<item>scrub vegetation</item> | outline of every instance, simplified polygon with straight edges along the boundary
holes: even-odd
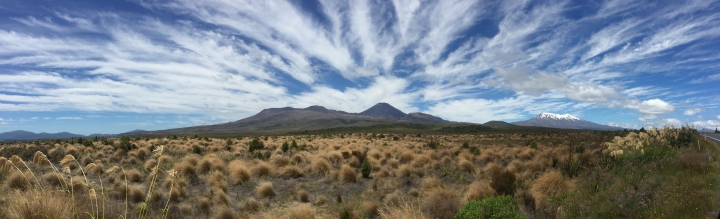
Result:
[[[699,138],[694,128],[668,128],[640,131],[555,131],[488,133],[461,130],[460,134],[436,133],[408,134],[367,132],[225,138],[211,138],[196,136],[170,136],[159,138],[124,137],[120,138],[68,139],[1,143],[0,153],[0,218],[376,218],[705,218],[717,216],[719,183],[717,157],[720,153],[719,145]]]

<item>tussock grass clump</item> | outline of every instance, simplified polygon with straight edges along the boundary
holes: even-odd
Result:
[[[274,197],[276,194],[275,190],[274,190],[272,182],[261,182],[256,188],[256,194],[258,197],[265,198]]]
[[[322,218],[326,218],[329,216],[322,216],[318,215],[316,211],[313,207],[308,204],[297,204],[284,208],[278,209],[273,211],[265,212],[257,216],[256,218],[261,219],[307,219]]]
[[[296,178],[304,176],[302,171],[299,167],[295,166],[287,166],[283,168],[281,172],[281,175],[286,178]]]
[[[289,164],[290,163],[290,159],[284,156],[278,155],[272,155],[269,162],[278,167],[283,167]]]
[[[331,167],[329,162],[325,159],[323,158],[317,157],[312,160],[312,164],[311,164],[313,172],[320,175],[326,175],[330,169]]]
[[[260,162],[253,167],[251,171],[253,176],[258,177],[267,176],[271,176],[272,174],[272,170],[271,166],[264,162]]]
[[[535,198],[535,202],[537,206],[541,206],[545,204],[546,200],[549,196],[556,195],[562,193],[567,192],[574,188],[573,184],[566,180],[564,176],[560,172],[556,171],[551,171],[541,175],[535,182],[532,186],[530,190],[530,194]]]
[[[344,166],[343,164],[340,170],[339,180],[342,182],[351,183],[351,182],[355,182],[357,179],[357,175],[356,170],[348,165],[345,164]]]
[[[464,197],[464,201],[477,200],[481,200],[488,197],[494,196],[496,192],[495,191],[490,185],[491,184],[485,181],[476,181],[471,184],[466,192]]]
[[[230,176],[231,182],[235,185],[237,185],[247,181],[250,179],[250,173],[247,169],[244,162],[240,160],[233,160],[228,166],[228,168]]]
[[[1,215],[9,219],[25,219],[48,218],[52,219],[73,218],[73,206],[67,203],[72,203],[72,199],[63,193],[55,192],[46,192],[44,193],[39,190],[31,190],[27,192],[14,191],[9,193],[8,196],[4,197],[6,201],[3,204]]]
[[[176,163],[173,167],[174,170],[178,171],[181,176],[190,178],[196,176],[196,173],[194,165],[190,161],[184,160],[182,162]]]
[[[228,207],[217,207],[212,211],[216,213],[213,216],[214,219],[234,219],[238,218],[238,217],[232,209]]]
[[[129,201],[136,203],[144,201],[146,196],[147,189],[145,185],[137,184],[133,184],[129,186],[127,196]]]
[[[61,188],[65,186],[67,184],[66,183],[62,174],[54,172],[50,172],[43,175],[42,178],[48,185],[55,187]]]
[[[362,203],[361,210],[361,216],[364,218],[375,218],[378,216],[379,212],[379,206],[377,202],[366,201]]]
[[[296,195],[298,200],[305,203],[309,202],[309,193],[307,191],[303,190],[299,190]]]
[[[167,155],[163,155],[158,158],[158,162],[161,164],[167,164],[172,162],[173,158],[172,156]]]
[[[454,193],[450,191],[443,190],[439,190],[431,193],[422,203],[422,210],[424,213],[432,218],[447,219],[453,219],[455,215],[460,209],[460,204],[458,199]]]
[[[153,169],[153,168],[157,166],[157,160],[153,159],[150,159],[146,161],[143,166],[144,169],[149,171]]]
[[[241,211],[254,212],[260,210],[261,205],[260,204],[257,200],[252,197],[249,197],[242,203],[238,206]]]
[[[409,202],[403,202],[402,204],[395,206],[387,206],[387,205],[379,210],[379,214],[381,219],[430,219],[423,214],[420,207],[416,205]]]
[[[460,170],[465,172],[472,173],[476,170],[475,169],[474,164],[470,161],[466,159],[460,159],[460,160],[457,165]]]
[[[317,206],[323,205],[327,203],[327,197],[323,195],[319,195],[315,197],[315,205],[319,205]]]
[[[228,187],[227,182],[227,180],[225,176],[222,172],[218,171],[214,171],[206,175],[206,179],[205,180],[207,184],[211,189],[215,188],[220,190],[224,192],[227,192]]]
[[[437,178],[433,177],[427,177],[429,178],[425,178],[422,183],[422,187],[425,189],[442,188],[444,187],[444,185],[443,181]]]
[[[207,173],[211,170],[217,170],[223,172],[227,171],[226,170],[224,162],[220,159],[220,158],[213,154],[208,154],[210,155],[205,155],[201,161],[199,163],[197,169],[198,173],[203,174]]]
[[[11,189],[24,190],[28,189],[31,187],[31,183],[29,180],[31,176],[24,174],[18,171],[12,171],[12,172],[7,178],[5,183],[7,187]]]
[[[125,172],[127,179],[130,182],[136,182],[134,183],[140,182],[142,181],[144,176],[143,173],[142,173],[136,169],[132,169]]]

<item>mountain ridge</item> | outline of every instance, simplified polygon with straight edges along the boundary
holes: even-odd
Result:
[[[598,124],[593,122],[587,121],[571,115],[569,114],[556,114],[544,112],[530,119],[524,121],[520,121],[511,123],[511,124],[523,126],[527,126],[546,127],[550,128],[571,129],[577,129],[600,130],[622,130],[622,128]]]

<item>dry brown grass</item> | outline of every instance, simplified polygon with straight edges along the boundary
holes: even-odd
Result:
[[[273,172],[272,171],[272,167],[265,162],[260,162],[254,166],[251,171],[252,175],[256,177],[269,176],[271,176]]]
[[[358,176],[356,170],[348,165],[342,165],[341,169],[340,170],[339,181],[349,183],[356,182]]]
[[[560,172],[556,171],[551,171],[543,174],[538,178],[532,186],[530,190],[530,194],[535,198],[535,202],[537,206],[541,206],[545,203],[547,198],[552,195],[556,195],[562,193],[567,192],[574,188],[574,186],[572,182],[564,177]]]
[[[306,191],[301,189],[301,190],[298,191],[296,195],[298,200],[305,203],[309,202],[309,193]]]
[[[283,167],[289,164],[290,163],[290,159],[284,156],[280,155],[274,155],[276,154],[272,155],[269,162],[278,167]]]
[[[427,177],[429,178],[425,178],[422,182],[422,187],[425,189],[444,188],[444,182],[441,180],[435,177]]]
[[[248,197],[244,202],[239,204],[239,208],[241,211],[254,212],[260,210],[261,205],[260,204],[257,200],[251,197]]]
[[[453,192],[445,190],[439,190],[433,192],[427,197],[423,200],[422,205],[422,211],[427,215],[432,218],[445,219],[453,219],[455,215],[460,209],[460,205],[459,201],[457,197]]]
[[[274,189],[273,187],[273,183],[271,182],[263,182],[259,183],[255,190],[257,196],[262,198],[266,198],[273,197],[277,194]]]
[[[327,215],[318,215],[315,209],[311,205],[307,204],[296,204],[285,208],[277,209],[273,211],[265,212],[252,218],[265,219],[308,219],[323,218],[327,218]]]
[[[51,172],[44,174],[42,177],[43,179],[48,185],[59,188],[65,187],[66,183],[62,174],[53,172]]]
[[[67,203],[72,203],[72,199],[63,193],[55,192],[51,192],[43,193],[38,190],[32,190],[28,193],[16,191],[10,192],[5,198],[6,201],[3,204],[1,215],[10,219],[57,219],[72,218],[73,216],[72,205]]]
[[[396,206],[387,206],[387,205],[379,210],[379,215],[381,219],[430,219],[422,214],[421,208],[414,204],[407,202],[403,202],[403,204]]]
[[[140,182],[143,180],[144,174],[139,171],[136,169],[132,169],[125,172],[126,174],[127,180],[130,182]]]
[[[31,185],[30,179],[31,175],[24,174],[18,171],[12,171],[12,173],[5,180],[6,187],[12,189],[25,190],[30,188],[32,184]]]
[[[217,207],[211,212],[214,212],[213,218],[216,219],[234,219],[239,218],[237,215],[231,208],[227,207]]]
[[[206,179],[205,180],[208,186],[212,189],[216,188],[224,192],[227,192],[228,187],[227,182],[227,180],[225,176],[222,172],[216,170],[206,175]]]
[[[208,154],[210,155],[205,155],[199,163],[197,167],[197,169],[198,173],[203,174],[210,172],[212,170],[217,170],[223,172],[227,171],[226,170],[225,163],[218,157],[214,154]]]
[[[465,194],[464,199],[465,202],[472,200],[481,200],[485,198],[491,197],[495,195],[495,190],[491,187],[489,182],[485,181],[476,181],[471,184]]]
[[[250,172],[247,170],[246,165],[243,161],[239,160],[235,160],[231,162],[230,162],[228,166],[229,173],[231,181],[233,185],[237,185],[247,181],[250,179]]]
[[[460,170],[465,172],[472,173],[476,170],[475,169],[474,165],[471,161],[464,159],[460,159],[460,160],[457,165]]]
[[[157,166],[157,160],[153,159],[149,159],[148,161],[147,159],[143,166],[144,169],[149,171],[153,169],[153,168]]]
[[[331,167],[329,162],[325,159],[320,157],[316,157],[312,159],[312,164],[311,162],[312,170],[313,172],[320,175],[326,175],[329,171]]]
[[[322,205],[326,204],[327,202],[327,197],[323,195],[319,195],[315,197],[315,202],[314,204],[319,206]]]
[[[146,196],[147,188],[145,185],[137,184],[133,184],[129,186],[127,195],[129,201],[136,203],[144,201]]]
[[[296,178],[304,176],[302,171],[299,167],[295,166],[285,166],[281,171],[281,175],[286,178]]]

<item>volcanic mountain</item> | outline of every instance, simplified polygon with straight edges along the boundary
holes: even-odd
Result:
[[[367,126],[383,124],[408,123],[419,124],[454,124],[454,122],[447,121],[431,115],[422,113],[411,113],[407,114],[386,103],[379,103],[360,113],[350,113],[336,110],[328,109],[322,106],[312,106],[305,108],[293,108],[289,107],[264,109],[257,114],[243,119],[231,122],[213,125],[197,126],[183,128],[133,133],[131,135],[136,135],[149,134],[153,135],[174,134],[195,134],[204,133],[227,134],[233,133],[254,134],[285,133],[289,132],[352,126]]]
[[[523,121],[513,122],[512,124],[523,126],[528,126],[545,127],[567,129],[576,129],[599,130],[621,130],[622,128],[604,125],[599,124],[584,120],[569,114],[562,114],[564,115],[549,113],[542,113],[528,120]]]

